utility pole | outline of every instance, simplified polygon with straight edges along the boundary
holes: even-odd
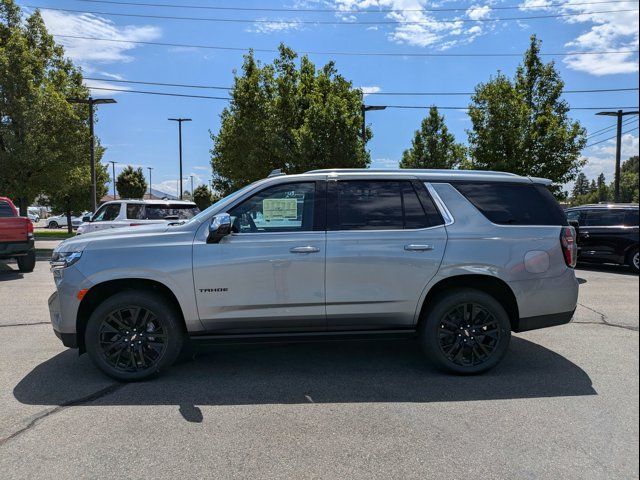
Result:
[[[180,180],[179,191],[179,199],[182,200],[183,198],[182,177],[183,179],[182,166],[182,122],[189,122],[193,120],[189,118],[170,118],[167,120],[178,122],[179,130],[179,176]]]
[[[153,167],[147,167],[147,168],[149,171],[149,198],[151,201],[152,197],[152,173]]]
[[[113,200],[117,199],[116,198],[116,181],[115,170],[115,166],[117,162],[113,161],[110,161],[108,162],[112,164],[112,171],[113,191]]]
[[[388,107],[384,106],[368,106],[362,103],[361,108],[362,121],[361,132],[361,138],[364,151],[366,148],[366,112],[369,111],[385,110]]]
[[[616,111],[604,111],[596,113],[596,115],[605,116],[613,116],[617,117],[616,140],[615,174],[614,185],[614,202],[618,203],[620,200],[620,177],[621,149],[622,123],[623,117],[627,115],[637,115],[639,111],[629,111],[625,112],[621,109]]]
[[[90,164],[92,184],[92,196],[91,201],[92,207],[92,211],[95,212],[97,208],[97,188],[96,179],[95,156],[94,124],[94,105],[103,104],[110,104],[117,103],[115,99],[108,98],[96,99],[89,97],[88,99],[78,98],[69,98],[66,100],[70,103],[86,104],[89,105],[89,116],[90,138]]]

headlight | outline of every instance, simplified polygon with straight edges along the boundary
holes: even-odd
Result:
[[[54,252],[51,259],[50,264],[52,269],[66,268],[74,264],[80,259],[82,255],[82,251],[73,251],[69,252]]]

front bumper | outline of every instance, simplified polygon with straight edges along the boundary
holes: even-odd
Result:
[[[65,347],[72,348],[77,348],[77,335],[74,333],[65,333],[60,330],[62,323],[62,315],[58,292],[56,291],[48,298],[48,304],[51,322],[54,333],[62,342]]]

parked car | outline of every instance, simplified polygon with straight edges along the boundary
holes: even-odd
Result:
[[[58,215],[49,217],[46,221],[46,226],[51,229],[55,229],[63,227],[67,227],[67,215],[65,214]],[[81,217],[77,216],[72,216],[71,218],[72,228],[77,229],[82,223]]]
[[[12,201],[5,197],[0,197],[0,259],[4,260],[13,258],[17,261],[20,272],[31,272],[35,267],[36,258],[33,233],[34,231],[33,224],[28,218],[19,216],[19,213]]]
[[[28,207],[27,214],[28,218],[34,223],[36,223],[40,221],[40,213],[38,208],[34,207]]]
[[[630,266],[636,273],[640,271],[639,264],[639,204],[593,204],[566,209],[566,215],[570,221],[577,221],[579,225],[578,241],[579,253],[578,257],[579,261],[600,263],[612,263]]]
[[[166,223],[172,221],[182,221],[190,219],[200,212],[195,203],[187,201],[141,200],[117,200],[104,203],[93,216],[85,216],[77,232],[79,235],[106,229],[161,223]]]
[[[91,233],[66,240],[55,249],[51,264],[57,290],[48,300],[53,329],[64,345],[88,352],[93,362],[109,376],[126,381],[145,379],[170,367],[187,342],[244,342],[415,336],[434,365],[446,371],[461,374],[476,374],[494,367],[506,354],[512,333],[564,324],[571,320],[578,298],[578,284],[573,269],[577,256],[574,227],[568,226],[566,216],[546,186],[551,181],[492,172],[408,170],[318,170],[299,175],[273,176],[241,189],[187,221]]]

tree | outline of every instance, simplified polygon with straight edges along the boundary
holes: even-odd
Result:
[[[634,156],[623,162],[621,166],[620,189],[620,198],[621,202],[632,202],[637,203],[639,199],[639,156]],[[613,189],[613,185],[609,188]]]
[[[271,64],[263,65],[256,61],[252,52],[245,56],[240,74],[235,75],[230,104],[221,115],[221,128],[217,135],[212,134],[213,147],[211,151],[215,190],[226,194],[267,175],[276,168],[288,173],[299,173],[316,168],[339,167],[366,167],[371,160],[361,141],[362,93],[338,73],[332,61],[319,69],[304,55],[296,65],[297,55],[290,49],[281,44],[279,57]],[[366,140],[371,137],[370,129],[366,129]]]
[[[561,97],[564,84],[553,62],[544,65],[540,57],[541,42],[534,35],[513,80],[500,73],[488,82],[477,86],[469,110],[473,128],[468,132],[471,155],[476,168],[506,171],[523,175],[550,178],[554,183],[554,190],[559,191],[561,185],[573,180],[581,167],[586,163],[586,159],[580,157],[580,153],[586,142],[584,128],[577,122],[568,118],[569,106]]]
[[[131,166],[126,166],[117,177],[116,186],[118,194],[121,198],[136,199],[142,199],[147,190],[147,183],[142,168],[135,169]]]
[[[581,172],[577,175],[572,192],[572,197],[575,198],[589,193],[589,184],[588,179],[584,172]]]
[[[200,210],[204,210],[210,206],[213,202],[213,197],[211,192],[207,185],[200,185],[194,189],[193,200],[196,204]]]
[[[596,180],[596,202],[606,202],[609,200],[610,192],[608,187],[606,181],[604,173],[601,173]]]
[[[55,43],[52,36],[48,34],[38,9],[23,22],[20,10],[12,0],[0,0],[0,173],[0,192],[17,200],[22,214],[26,214],[26,208],[40,193],[51,197],[68,186],[69,178],[77,179],[76,173],[85,171],[80,166],[88,162],[89,131],[88,126],[88,106],[71,104],[65,100],[70,97],[88,98],[88,90],[83,85],[81,71],[65,58],[63,48]],[[77,168],[81,169],[69,176]]]
[[[455,142],[455,136],[449,132],[445,124],[443,116],[439,115],[437,107],[431,106],[427,117],[422,121],[420,130],[415,132],[411,147],[403,152],[400,168],[417,168],[450,169],[458,167],[465,160],[465,147]]]
[[[92,207],[91,197],[92,193],[90,166],[87,164],[71,168],[66,174],[67,183],[59,190],[47,197],[47,204],[51,207],[53,212],[65,212],[69,218],[73,214],[80,214],[85,211],[90,211]],[[96,163],[96,170],[97,188],[96,193],[98,200],[108,193],[106,184],[109,178],[106,166],[101,163]],[[69,221],[67,225],[70,234],[72,231],[72,225]]]

